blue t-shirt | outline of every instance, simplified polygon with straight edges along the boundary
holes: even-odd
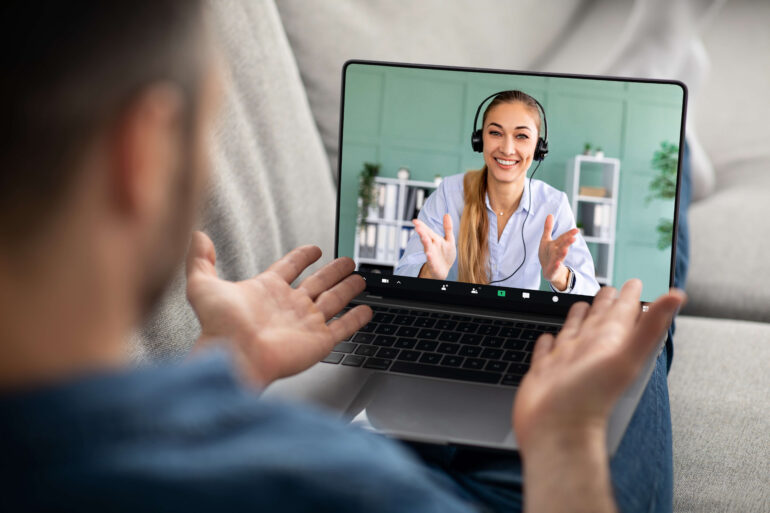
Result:
[[[63,384],[0,397],[0,483],[0,511],[62,510],[67,511],[178,511],[188,513],[208,511],[294,511],[441,512],[470,511],[478,507],[463,500],[441,484],[422,463],[394,441],[345,425],[305,406],[301,408],[264,399],[238,383],[226,353],[216,351],[181,364],[171,364],[87,377]]]

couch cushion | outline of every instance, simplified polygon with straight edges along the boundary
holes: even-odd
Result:
[[[327,160],[307,102],[299,73],[273,2],[238,1],[209,1],[215,32],[221,46],[228,79],[225,88],[225,101],[214,133],[212,157],[213,176],[201,228],[212,237],[217,250],[219,275],[231,279],[242,279],[256,274],[293,247],[311,243],[321,246],[327,262],[333,255],[334,229],[336,198]],[[199,330],[197,321],[185,299],[183,277],[180,271],[160,308],[134,346],[137,358],[145,355],[156,357],[179,355],[187,352]]]
[[[691,263],[686,290],[691,298],[684,311],[688,314],[711,317],[722,317],[762,321],[770,321],[770,266],[767,259],[770,251],[770,154],[764,157],[750,158],[718,170],[716,191],[713,195],[693,205],[690,210]]]
[[[673,366],[669,375],[670,396],[672,415],[674,454],[674,510],[682,512],[739,511],[743,513],[767,511],[770,503],[770,393],[770,374],[767,369],[770,358],[770,325],[738,321],[723,321],[681,316],[677,322]]]

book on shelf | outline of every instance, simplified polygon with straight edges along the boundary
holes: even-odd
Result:
[[[607,197],[607,188],[603,187],[581,186],[579,190],[579,195],[583,196],[596,197]]]

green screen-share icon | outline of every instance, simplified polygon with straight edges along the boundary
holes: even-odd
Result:
[[[501,297],[505,297],[506,293],[506,291],[504,290],[498,290],[497,293],[498,296]]]

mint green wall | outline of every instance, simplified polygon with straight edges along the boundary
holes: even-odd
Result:
[[[674,201],[655,200],[647,204],[648,187],[656,172],[649,166],[653,154],[663,140],[678,144],[683,92],[678,86],[546,77],[533,77],[403,68],[353,64],[347,68],[342,163],[340,221],[339,255],[353,256],[358,177],[365,161],[382,164],[380,176],[394,177],[399,167],[409,167],[413,179],[431,181],[436,174],[449,175],[480,168],[483,164],[482,156],[469,148],[473,117],[480,101],[490,94],[504,89],[520,89],[537,98],[544,106],[548,118],[550,152],[535,176],[564,191],[567,159],[582,152],[584,142],[601,147],[607,156],[621,159],[615,266],[613,285],[619,285],[631,277],[641,278],[645,285],[643,299],[650,300],[667,290],[671,249],[658,250],[656,226],[660,217],[673,217]]]

